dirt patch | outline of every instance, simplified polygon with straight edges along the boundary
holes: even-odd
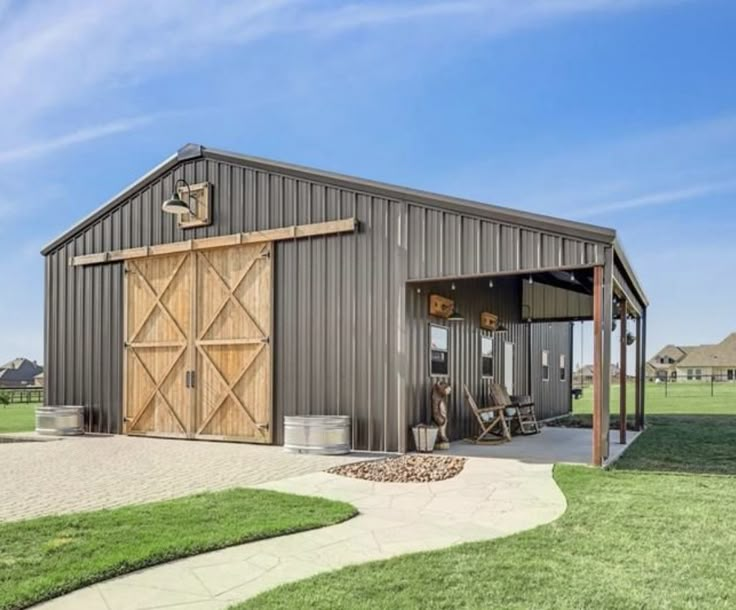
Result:
[[[462,470],[466,460],[460,457],[444,456],[408,455],[399,457],[349,464],[331,468],[326,472],[348,477],[378,482],[394,482],[405,483],[442,481],[458,475]]]

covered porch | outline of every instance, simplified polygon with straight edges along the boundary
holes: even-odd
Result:
[[[439,380],[445,380],[453,389],[448,401],[450,455],[499,457],[530,462],[558,462],[585,463],[601,466],[616,458],[645,426],[645,400],[646,298],[618,245],[603,248],[593,264],[528,267],[522,271],[501,271],[409,280],[406,294],[409,376],[410,384],[408,414],[409,424],[429,420],[431,388]],[[542,426],[541,433],[527,436],[515,435],[509,443],[474,445],[463,440],[478,435],[478,425],[463,395],[466,386],[480,407],[488,407],[490,384],[502,384],[510,394],[531,396],[538,419],[543,422],[572,412],[573,366],[573,322],[592,321],[593,398],[592,429]],[[614,349],[618,354],[621,387],[618,430],[610,430],[610,366]],[[430,308],[434,296],[449,302],[449,313],[440,316]],[[627,371],[632,371],[635,388],[633,404],[627,403]],[[627,416],[633,415],[635,431],[627,430]],[[617,345],[613,345],[613,330],[618,327]]]
[[[538,435],[514,436],[512,442],[494,444],[490,445],[468,443],[462,440],[453,442],[446,454],[454,456],[490,458],[513,460],[533,464],[553,464],[557,463],[580,464],[591,464],[591,431],[587,429],[559,427],[543,427]],[[626,444],[621,444],[618,430],[611,430],[609,434],[609,454],[602,465],[606,465],[616,460],[639,435],[641,431],[629,431]]]

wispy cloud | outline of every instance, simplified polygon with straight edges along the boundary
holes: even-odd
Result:
[[[672,205],[711,195],[726,193],[736,191],[736,180],[718,181],[681,188],[650,193],[627,199],[599,205],[594,205],[577,215],[580,218],[588,218],[616,211],[627,210],[650,207]]]
[[[152,121],[152,116],[121,119],[90,127],[83,128],[55,137],[48,138],[19,147],[0,151],[0,165],[15,162],[28,160],[78,144],[133,130],[144,126]]]
[[[204,2],[197,0],[110,0],[94,3],[83,0],[63,0],[52,4],[44,0],[30,0],[0,13],[0,63],[3,67],[3,86],[0,90],[0,114],[15,116],[13,133],[0,133],[4,140],[21,140],[41,115],[57,112],[62,107],[104,99],[110,91],[146,82],[162,73],[183,72],[189,63],[225,47],[255,44],[266,39],[337,36],[359,29],[374,30],[413,22],[442,33],[445,38],[463,40],[469,35],[486,36],[584,14],[629,10],[661,4],[672,0],[494,0],[377,1],[372,3],[289,0],[227,0]],[[351,40],[347,50],[357,41]]]

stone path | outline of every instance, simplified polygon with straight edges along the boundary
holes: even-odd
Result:
[[[15,520],[44,515],[84,511],[166,499],[200,492],[255,485],[260,483],[324,470],[333,466],[366,458],[358,456],[310,456],[285,453],[282,447],[227,443],[157,439],[138,437],[89,435],[41,442],[0,442],[0,520]]]
[[[157,608],[177,608],[183,610],[220,610],[278,585],[349,565],[411,552],[440,548],[463,542],[500,537],[552,521],[564,512],[566,505],[564,497],[552,478],[552,466],[497,459],[469,458],[461,474],[452,479],[434,483],[378,483],[342,477],[320,472],[263,484],[256,487],[349,501],[359,509],[360,515],[345,523],[303,533],[246,544],[177,561],[97,584],[39,606],[42,610],[139,610]]]

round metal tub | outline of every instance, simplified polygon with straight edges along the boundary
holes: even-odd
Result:
[[[55,435],[59,436],[78,435],[83,434],[83,406],[43,406],[36,409],[36,433],[44,435]]]
[[[351,449],[350,444],[350,416],[328,416],[315,415],[311,416],[284,416],[284,449],[289,452],[318,454],[323,455],[336,455],[349,453]]]

